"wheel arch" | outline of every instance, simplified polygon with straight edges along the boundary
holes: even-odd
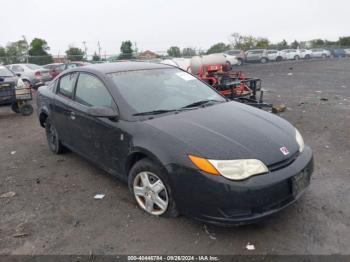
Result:
[[[146,158],[158,164],[162,167],[164,167],[164,166],[159,158],[149,151],[145,149],[141,148],[137,148],[128,155],[125,162],[125,170],[126,176],[128,176],[131,169],[136,163],[142,159]]]
[[[39,114],[39,118],[40,126],[44,128],[45,128],[45,123],[50,114],[49,113],[49,112],[45,107],[41,109]]]

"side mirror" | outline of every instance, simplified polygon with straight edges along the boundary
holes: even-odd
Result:
[[[102,106],[92,106],[94,107],[89,107],[87,110],[87,114],[91,116],[98,117],[114,119],[117,119],[118,117],[118,113],[110,107]]]

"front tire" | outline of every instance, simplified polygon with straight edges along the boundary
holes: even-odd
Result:
[[[45,128],[47,140],[49,147],[52,152],[56,154],[60,154],[63,153],[65,148],[64,147],[61,143],[56,129],[54,125],[48,117],[45,122]]]
[[[129,173],[129,177],[128,182],[130,191],[132,192],[139,207],[147,213],[155,216],[168,217],[176,217],[178,214],[173,196],[173,192],[169,184],[167,177],[166,170],[159,165],[146,158],[144,158],[134,164]]]
[[[327,57],[326,54],[322,54],[322,58],[325,59]]]
[[[20,106],[19,109],[20,113],[24,116],[28,116],[32,114],[34,110],[32,105],[30,104],[24,104]]]
[[[268,62],[267,58],[264,58],[264,57],[260,59],[260,63],[264,64]]]
[[[242,59],[237,59],[237,66],[239,66],[243,65],[243,63]]]
[[[296,61],[300,59],[300,58],[297,54],[294,58],[295,61],[296,59]]]

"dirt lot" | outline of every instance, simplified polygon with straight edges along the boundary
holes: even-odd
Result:
[[[298,202],[280,213],[258,224],[241,227],[223,228],[207,226],[184,217],[173,219],[154,218],[145,214],[138,208],[125,185],[73,153],[56,156],[51,153],[46,144],[44,130],[40,128],[35,114],[27,118],[13,114],[8,107],[0,107],[0,194],[10,191],[16,192],[15,196],[8,198],[0,198],[0,254],[208,254],[350,254],[350,113],[350,59],[289,62],[263,65],[246,65],[241,68],[250,75],[262,78],[266,101],[285,103],[289,109],[280,115],[296,125],[304,136],[305,141],[313,148],[315,157],[315,170],[310,188]],[[95,193],[106,193],[104,200],[93,200]],[[244,248],[248,242],[255,245],[255,251],[248,251]],[[329,99],[323,102],[320,98]]]

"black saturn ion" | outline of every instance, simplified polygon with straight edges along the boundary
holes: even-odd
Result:
[[[285,208],[299,198],[308,186],[313,169],[313,156],[310,147],[304,144],[303,138],[296,128],[280,117],[244,104],[227,100],[210,87],[190,74],[177,68],[161,64],[137,62],[121,62],[107,64],[91,65],[65,71],[55,78],[50,85],[39,88],[37,101],[40,125],[45,128],[49,147],[53,152],[58,154],[68,148],[94,163],[103,169],[127,182],[131,192],[140,208],[151,215],[169,217],[183,214],[205,222],[226,225],[233,225],[251,223]]]

